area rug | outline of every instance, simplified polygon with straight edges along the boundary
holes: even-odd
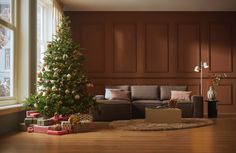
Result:
[[[158,131],[169,130],[173,130],[182,129],[199,127],[211,125],[214,123],[212,120],[203,118],[183,118],[181,122],[179,123],[169,123],[171,124],[165,123],[160,123],[162,124],[154,123],[150,123],[145,121],[145,119],[124,120],[120,120],[111,122],[109,125],[110,127],[123,130],[136,131]]]

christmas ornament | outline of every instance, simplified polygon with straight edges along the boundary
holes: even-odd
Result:
[[[45,111],[48,111],[49,107],[46,105],[44,108]]]
[[[67,80],[71,80],[72,77],[69,73],[67,76]]]
[[[69,94],[70,92],[67,88],[65,91],[66,94]]]
[[[54,85],[52,88],[52,91],[57,91],[57,89]]]
[[[72,125],[77,124],[81,123],[80,122],[80,119],[78,115],[71,115],[68,120]]]
[[[66,60],[68,57],[68,55],[66,54],[63,55],[63,60]]]
[[[75,99],[80,99],[80,95],[77,94],[75,97]]]
[[[34,107],[37,108],[38,106],[37,102],[36,104],[35,102]]]
[[[52,47],[51,43],[48,43],[47,48],[51,48]]]

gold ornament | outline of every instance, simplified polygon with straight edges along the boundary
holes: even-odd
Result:
[[[66,94],[69,94],[70,92],[67,88],[65,91]]]
[[[48,111],[49,107],[46,105],[44,108],[45,111]]]
[[[67,76],[67,80],[71,80],[72,77],[71,74],[68,74]]]
[[[36,102],[34,105],[34,108],[37,108],[38,106],[38,104]]]
[[[68,120],[72,125],[79,124],[80,123],[80,119],[78,115],[71,115]]]
[[[57,89],[54,85],[52,88],[52,91],[57,91]]]
[[[80,99],[80,95],[77,94],[77,96],[76,94],[74,98],[76,99]]]
[[[51,43],[48,43],[47,46],[47,48],[51,48],[52,44],[51,46]]]

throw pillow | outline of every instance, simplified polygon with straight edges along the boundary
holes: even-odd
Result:
[[[190,96],[192,91],[171,91],[171,100],[183,100],[190,101]]]
[[[111,91],[122,91],[122,89],[105,89],[105,99],[110,99],[111,95]]]
[[[111,90],[110,93],[111,91],[111,96],[109,100],[130,100],[130,91],[116,90]]]

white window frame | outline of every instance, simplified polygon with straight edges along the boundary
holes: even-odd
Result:
[[[41,41],[40,44],[41,46],[43,43],[44,50],[43,52],[39,52],[37,49],[37,55],[39,55],[41,53],[45,52],[47,47],[47,43],[48,41],[52,41],[52,26],[49,25],[52,25],[52,20],[53,8],[53,4],[51,0],[38,0],[37,2],[37,6],[40,5],[42,6],[43,10],[43,26],[41,30],[44,32],[40,33],[43,35],[42,43]],[[41,66],[39,65],[38,64],[40,63],[37,63],[37,66],[38,69],[38,66]],[[40,58],[39,60],[37,56],[37,61],[40,60]],[[38,41],[37,42],[38,44]]]
[[[17,12],[17,0],[11,0],[11,19],[10,23],[0,18],[0,24],[6,28],[10,29],[12,32],[13,41],[12,48],[13,49],[11,59],[13,63],[12,66],[12,79],[11,77],[12,85],[11,83],[12,87],[11,88],[13,93],[11,94],[14,96],[6,97],[0,97],[0,106],[14,104],[16,103],[17,91],[17,82],[16,75],[17,77],[16,70],[16,55],[15,57],[16,51],[16,13],[14,12]]]

